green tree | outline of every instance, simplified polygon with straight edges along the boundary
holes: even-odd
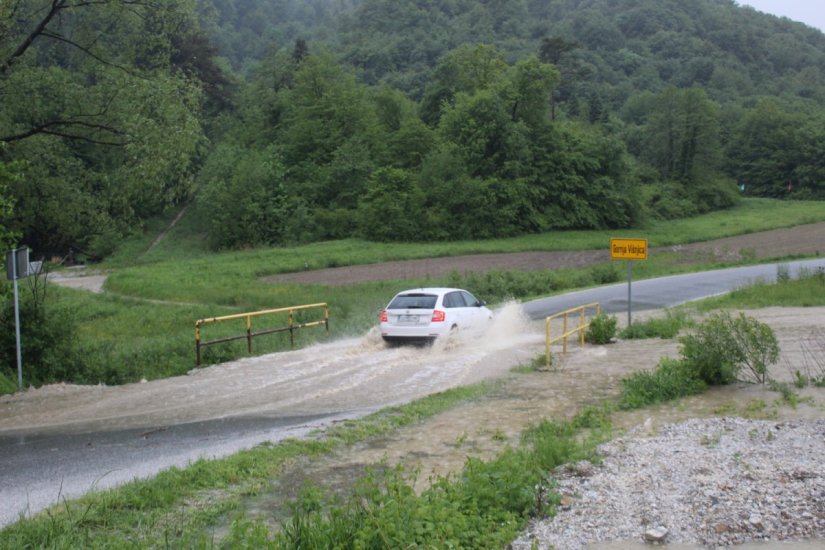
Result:
[[[282,134],[278,137],[285,145],[285,160],[290,167],[293,184],[301,186],[302,193],[313,207],[355,209],[366,182],[375,167],[375,159],[385,145],[377,114],[366,87],[358,84],[353,74],[342,68],[329,54],[323,53],[304,58],[295,74],[295,83],[287,95],[288,109],[284,116]]]
[[[14,208],[14,201],[11,195],[10,187],[12,183],[19,179],[23,169],[22,163],[8,163],[0,162],[0,247],[4,250],[10,250],[15,247],[17,240],[17,235],[11,230],[11,220]]]
[[[757,195],[775,197],[788,196],[788,187],[795,179],[799,152],[798,129],[804,125],[804,116],[782,110],[775,101],[766,100],[759,103],[756,108],[746,114],[734,130],[731,141],[728,147],[729,170],[740,183],[745,184],[747,193]]]
[[[360,201],[358,212],[358,230],[366,239],[378,241],[414,241],[419,239],[421,230],[423,197],[414,180],[413,174],[405,170],[396,168],[380,168],[373,173],[369,179],[363,196]]]
[[[83,2],[76,0],[36,0],[30,3],[14,0],[9,11],[0,13],[8,32],[0,34],[0,93],[6,98],[0,106],[0,141],[7,144],[1,159],[25,161],[26,172],[13,188],[17,211],[12,226],[21,232],[26,243],[45,252],[75,246],[100,255],[111,251],[114,240],[145,218],[191,196],[195,157],[203,141],[200,123],[201,85],[187,69],[173,64],[173,36],[181,27],[194,28],[192,5],[186,0],[177,0],[160,5],[122,0]]]
[[[796,141],[798,145],[796,150],[798,159],[794,173],[794,180],[795,184],[793,191],[796,197],[809,197],[819,199],[825,198],[825,118],[820,115],[808,119],[798,130]]]
[[[669,88],[659,95],[655,106],[647,121],[646,127],[647,139],[645,151],[645,157],[659,172],[663,179],[679,181],[686,184],[693,184],[702,179],[719,173],[721,157],[717,108],[701,89],[695,88],[684,90]]]
[[[218,147],[205,167],[204,173],[208,175],[202,184],[203,188],[198,201],[198,209],[201,217],[209,220],[209,236],[211,246],[215,248],[235,248],[247,246],[282,244],[286,239],[291,213],[285,188],[285,166],[277,151],[272,148],[262,151],[255,151],[226,144]]]
[[[432,126],[438,125],[444,107],[452,105],[458,93],[471,94],[489,88],[498,82],[507,73],[508,67],[503,55],[494,46],[480,44],[475,46],[465,45],[448,53],[440,59],[426,88],[421,107],[421,118]]]

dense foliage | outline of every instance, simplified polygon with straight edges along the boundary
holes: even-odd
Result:
[[[825,173],[825,35],[801,24],[760,14],[727,0],[609,2],[572,0],[441,1],[405,0],[101,0],[13,0],[0,6],[0,164],[0,198],[15,205],[12,215],[3,218],[1,227],[42,255],[67,253],[71,248],[93,258],[109,255],[121,238],[164,210],[198,202],[189,212],[200,219],[213,248],[232,248],[358,236],[383,241],[427,241],[505,236],[563,228],[623,228],[643,225],[649,217],[674,218],[729,207],[742,193],[778,197],[821,198]]]
[[[737,381],[764,383],[768,381],[768,369],[778,361],[779,345],[773,330],[767,325],[741,313],[737,316],[723,312],[714,314],[696,326],[692,333],[680,338],[680,359],[663,358],[655,369],[638,371],[622,380],[623,389],[619,404],[623,409],[633,409],[698,393],[710,386],[731,384]],[[777,286],[786,286],[787,282]]]

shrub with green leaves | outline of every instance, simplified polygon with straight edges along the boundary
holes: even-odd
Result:
[[[19,310],[22,351],[24,365],[23,380],[26,385],[36,385],[64,381],[76,382],[83,374],[84,365],[76,337],[76,325],[72,313],[64,307],[46,300],[48,284],[44,276],[32,276],[20,281]],[[14,300],[9,288],[4,286],[0,291],[0,369],[8,380],[16,380],[16,346]],[[8,384],[0,384],[0,393],[5,393],[8,388]]]
[[[615,316],[609,316],[603,313],[601,313],[592,319],[585,335],[585,339],[588,343],[595,344],[607,344],[613,339],[617,331],[617,320]]]
[[[680,352],[683,358],[695,372],[701,380],[710,385],[720,385],[729,384],[741,379],[762,383],[766,381],[768,367],[778,361],[779,347],[775,334],[769,326],[741,313],[735,318],[725,311],[712,316],[699,325],[694,333],[680,339],[682,346]]]
[[[700,393],[706,388],[706,384],[697,375],[686,361],[667,358],[663,358],[655,370],[651,371],[639,371],[622,380],[623,389],[619,401],[619,407],[626,410],[642,408],[649,405]]]

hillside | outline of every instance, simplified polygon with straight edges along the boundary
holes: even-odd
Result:
[[[825,103],[823,75],[825,68],[825,34],[806,25],[755,11],[730,0],[629,0],[621,2],[606,0],[507,0],[492,1],[458,0],[439,2],[418,0],[304,1],[213,0],[221,24],[212,29],[222,52],[237,68],[261,59],[270,45],[290,48],[299,38],[308,41],[310,49],[325,45],[338,54],[339,59],[355,67],[367,84],[387,83],[420,99],[440,57],[463,44],[491,44],[505,52],[511,61],[540,52],[544,60],[560,66],[565,77],[560,97],[567,102],[575,95],[588,99],[594,93],[612,110],[619,109],[632,93],[660,91],[669,85],[680,87],[702,86],[716,102],[763,96],[785,96]]]
[[[133,10],[130,2],[97,3],[35,0],[37,9],[23,10],[24,0],[15,0],[0,18],[0,90],[9,99],[0,106],[0,241],[27,244],[41,257],[66,256],[70,250],[86,259],[108,258],[130,234],[145,230],[160,215],[189,206],[213,250],[279,246],[354,237],[387,242],[437,242],[508,237],[551,230],[642,228],[652,220],[681,218],[733,207],[741,196],[822,199],[825,191],[825,35],[804,25],[761,14],[730,1],[488,0],[279,0],[172,0],[164,11]]]

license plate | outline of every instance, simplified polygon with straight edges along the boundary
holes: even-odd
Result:
[[[399,315],[398,320],[399,322],[404,323],[416,323],[420,320],[418,315]]]

